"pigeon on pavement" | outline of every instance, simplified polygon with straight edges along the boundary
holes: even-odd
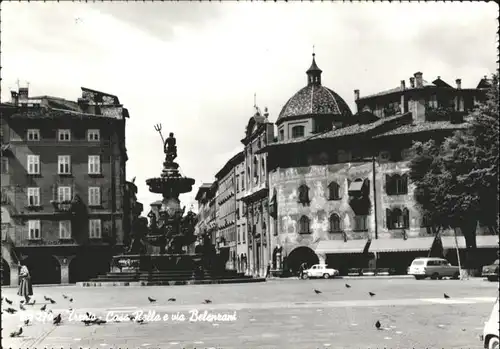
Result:
[[[369,295],[372,297],[376,295],[375,293],[371,292],[369,292]]]
[[[380,321],[377,320],[376,324],[375,322],[375,326],[379,331],[381,329],[381,325]]]
[[[19,337],[23,332],[23,330],[21,326],[18,331],[13,331],[15,332],[10,333],[10,337]]]
[[[314,288],[314,292],[317,294],[321,294],[322,292],[322,291],[315,289]]]
[[[449,296],[445,293],[444,292],[444,297],[445,299],[449,299],[451,297]]]
[[[152,303],[156,302],[156,299],[152,298],[148,296],[148,299],[150,303]]]
[[[351,288],[351,285],[347,284],[345,284],[346,289],[347,288]]]

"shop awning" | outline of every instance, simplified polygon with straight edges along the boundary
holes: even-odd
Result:
[[[476,244],[477,248],[499,248],[499,235],[477,235],[476,238]],[[441,238],[444,249],[452,249],[456,248],[455,237],[453,236],[443,236]],[[457,236],[458,248],[461,249],[465,249],[466,245],[465,238],[462,236]]]
[[[395,252],[418,251],[429,251],[434,241],[434,237],[419,237],[417,238],[409,238],[405,240],[401,238],[399,239],[372,239],[369,250],[371,252]]]
[[[316,249],[315,253],[328,254],[341,254],[362,253],[366,246],[369,240],[360,239],[355,240],[348,240],[345,243],[344,240],[330,240],[320,241]]]

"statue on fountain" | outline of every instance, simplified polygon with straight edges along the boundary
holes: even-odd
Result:
[[[171,132],[166,140],[164,140],[164,152],[166,155],[166,161],[170,163],[174,161],[177,156],[177,153],[176,140],[174,136],[174,133]]]

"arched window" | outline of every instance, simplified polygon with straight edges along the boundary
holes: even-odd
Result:
[[[309,197],[309,189],[307,185],[300,185],[298,189],[298,202],[304,204],[308,203],[310,202]]]
[[[251,178],[251,170],[249,165],[247,168],[247,187],[250,188]]]
[[[308,234],[310,233],[309,226],[310,221],[308,217],[306,216],[302,216],[299,221],[299,233],[302,234]]]
[[[266,176],[266,169],[265,160],[263,157],[261,160],[261,176],[262,180],[264,180]]]
[[[340,187],[338,183],[334,181],[330,183],[328,187],[329,189],[329,200],[339,200],[341,199],[340,194]]]
[[[292,138],[296,138],[303,137],[305,133],[305,127],[303,126],[294,126],[292,129]]]
[[[390,229],[408,229],[409,227],[409,212],[406,208],[402,210],[398,208],[396,208],[392,210],[388,209],[386,210],[387,228]]]
[[[403,195],[408,193],[408,175],[406,174],[401,175],[397,174],[393,175],[386,175],[386,191],[388,195]]]
[[[330,217],[329,219],[330,227],[330,232],[335,233],[333,232],[338,232],[342,231],[341,226],[340,218],[337,214],[333,213]]]

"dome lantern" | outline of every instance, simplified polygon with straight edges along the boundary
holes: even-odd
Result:
[[[307,71],[308,79],[308,86],[311,85],[321,85],[321,77],[322,71],[317,65],[315,61],[315,53],[312,54],[313,58],[312,63],[310,67]]]

